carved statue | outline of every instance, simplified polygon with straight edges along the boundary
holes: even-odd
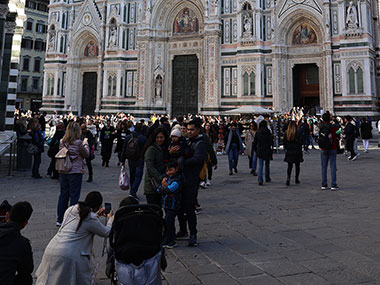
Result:
[[[52,28],[49,32],[49,38],[48,49],[50,50],[54,50],[55,48],[55,30],[53,29]]]
[[[346,23],[350,28],[354,28],[358,27],[358,14],[357,9],[353,1],[350,1],[349,6],[347,9],[346,22]]]
[[[162,80],[161,76],[157,76],[155,83],[155,98],[162,98]]]
[[[250,16],[248,15],[244,15],[244,33],[251,34],[252,29],[252,25]]]
[[[113,26],[110,27],[109,45],[110,47],[112,46],[116,46],[117,44],[117,27],[113,25]]]

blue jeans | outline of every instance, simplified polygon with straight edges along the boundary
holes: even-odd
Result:
[[[336,170],[337,172],[336,162],[337,150],[324,150],[322,151],[321,152],[321,160],[322,180],[322,185],[323,187],[327,187],[328,183],[327,182],[327,171],[328,163],[330,160],[331,180],[331,184],[332,188],[337,186],[336,181]]]
[[[257,167],[257,158],[254,152],[252,152],[252,156],[247,158],[249,158],[249,169],[253,169],[251,170],[256,171]]]
[[[233,167],[234,169],[237,168],[238,161],[239,157],[239,153],[238,146],[236,143],[235,143],[231,144],[228,154],[229,164],[230,173],[231,172],[232,172]]]
[[[128,162],[130,173],[130,183],[131,187],[130,191],[130,195],[136,195],[136,194],[141,183],[143,177],[144,165],[144,161],[142,160],[128,160]]]
[[[60,173],[60,193],[58,202],[57,215],[58,215],[57,222],[62,223],[64,214],[68,207],[69,197],[70,199],[70,206],[77,204],[79,200],[81,189],[82,182],[82,178],[83,174],[79,173],[69,174],[64,174]]]
[[[266,181],[270,180],[270,160],[265,160],[261,158],[259,158],[259,165],[258,178],[258,182],[262,183],[263,181],[263,171],[264,161],[265,163],[265,175]]]
[[[33,159],[32,176],[35,177],[40,175],[39,173],[39,169],[41,162],[41,152],[38,152],[33,155],[34,158]]]

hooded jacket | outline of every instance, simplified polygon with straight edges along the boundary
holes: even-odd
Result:
[[[21,235],[19,226],[13,222],[0,223],[0,284],[19,285],[17,284],[28,285],[33,283],[32,274],[34,268],[33,261],[33,254],[29,240]]]
[[[260,128],[259,128],[255,135],[254,144],[253,142],[253,147],[257,157],[262,159],[265,160],[271,160],[273,159],[272,154],[273,138],[271,133],[267,127],[262,127]]]

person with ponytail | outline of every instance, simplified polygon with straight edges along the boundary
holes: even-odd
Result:
[[[56,235],[51,240],[45,250],[41,263],[36,272],[37,280],[36,284],[40,285],[44,284],[70,284],[72,285],[93,284],[95,277],[93,249],[93,244],[94,236],[107,237],[110,232],[113,220],[113,214],[112,210],[107,216],[109,218],[106,226],[100,221],[99,217],[105,215],[105,209],[101,207],[103,200],[102,195],[96,191],[88,193],[84,201],[70,207],[66,210],[62,224]]]

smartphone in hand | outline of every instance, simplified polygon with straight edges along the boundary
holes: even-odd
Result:
[[[105,206],[105,215],[107,215],[111,212],[112,206],[111,208],[111,203],[107,203],[106,201]]]

